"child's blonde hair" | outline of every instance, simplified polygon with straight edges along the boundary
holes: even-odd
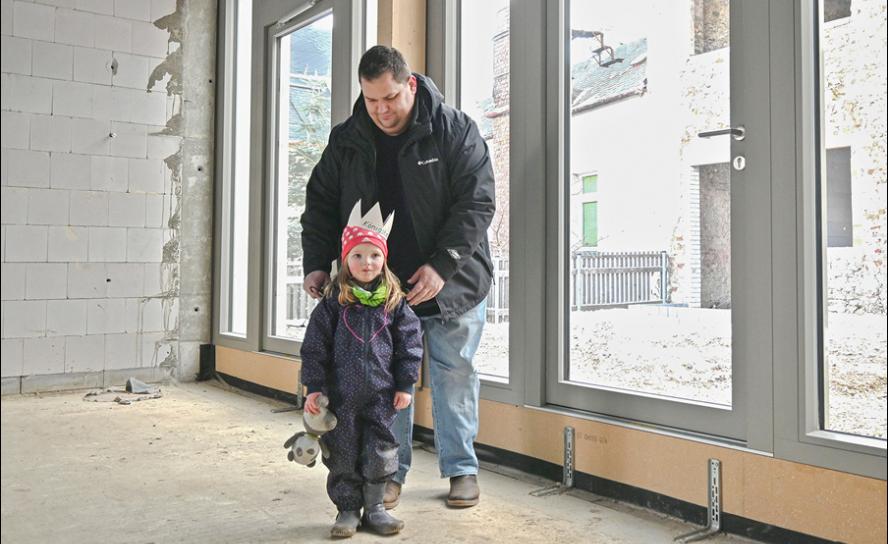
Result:
[[[353,278],[346,262],[340,269],[337,275],[328,285],[325,291],[325,296],[332,296],[334,289],[334,285],[339,288],[338,301],[341,305],[355,304],[359,302],[357,298],[353,293],[351,289],[351,283]],[[386,311],[393,312],[401,301],[405,296],[398,278],[390,269],[386,261],[384,262],[381,273],[382,282],[388,286],[388,290],[385,305]]]

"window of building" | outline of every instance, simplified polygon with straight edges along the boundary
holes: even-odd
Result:
[[[349,115],[358,90],[355,68],[364,49],[365,3],[361,0],[326,0],[298,5],[228,0],[221,5],[220,70],[221,94],[218,129],[220,186],[217,203],[219,248],[215,274],[218,323],[213,340],[218,344],[236,348],[296,355],[314,302],[302,290],[303,279],[300,217],[305,205],[305,185],[327,142],[332,125]]]
[[[851,2],[822,1],[818,55],[822,60],[818,92],[822,138],[819,142],[820,169],[819,190],[820,281],[822,285],[820,368],[822,429],[884,439],[886,435],[886,295],[886,198],[885,185],[886,157],[884,151],[886,113],[884,108],[886,63],[885,55],[875,55],[871,48],[879,42],[884,51],[884,31],[870,21],[885,18],[884,3],[873,0],[853,0],[854,7],[872,16],[851,18],[846,25],[823,25],[843,10],[849,11]],[[851,146],[835,144],[853,141]]]
[[[697,134],[730,125],[735,89],[742,94],[767,81],[761,68],[744,81],[730,79],[735,45],[726,1],[693,2],[705,21],[708,55],[694,55],[695,26],[663,23],[701,16],[680,5],[643,0],[613,4],[568,2],[564,31],[570,35],[570,47],[564,49],[569,103],[563,104],[566,128],[565,165],[569,172],[583,172],[564,207],[568,234],[563,246],[568,282],[563,305],[567,308],[564,359],[550,371],[549,395],[563,399],[576,397],[576,405],[638,419],[692,410],[691,402],[711,406],[713,411],[695,410],[702,429],[723,418],[718,432],[744,434],[746,400],[734,394],[741,383],[733,369],[748,338],[734,339],[732,323],[743,310],[727,301],[716,307],[703,304],[701,287],[711,275],[730,281],[731,258],[711,262],[710,269],[701,268],[702,245],[711,235],[702,228],[730,229],[733,221],[752,221],[752,207],[743,202],[740,217],[731,205],[719,207],[717,217],[701,226],[701,183],[698,164],[721,163],[730,153],[732,139],[728,136],[708,141]],[[597,183],[601,178],[622,180],[607,187],[607,211],[601,208],[603,188]],[[725,187],[730,186],[731,169],[710,170]],[[743,54],[750,31],[744,28],[740,47]],[[621,403],[633,407],[627,410],[612,408]],[[727,256],[738,250],[728,247]]]
[[[580,194],[575,199],[579,204],[576,208],[576,212],[581,219],[581,244],[586,247],[593,248],[598,246],[599,234],[598,226],[599,224],[599,215],[598,174],[587,174],[580,176],[581,183]]]
[[[775,453],[776,457],[882,479],[886,478],[886,396],[885,225],[885,155],[874,142],[884,142],[885,109],[878,104],[884,100],[885,77],[884,2],[854,0],[854,16],[839,24],[827,23],[830,0],[796,4],[796,51],[795,70],[772,70],[775,86],[802,82],[797,96],[772,95],[772,111],[799,111],[791,127],[774,126],[782,135],[772,141],[777,159],[774,163],[775,222],[784,228],[775,229],[774,380]],[[795,176],[796,185],[783,184]]]
[[[502,267],[494,272],[504,300],[488,301],[488,331],[503,330],[484,339],[477,356],[484,397],[555,410],[571,409],[627,425],[638,424],[760,451],[782,458],[873,477],[885,478],[885,227],[884,130],[884,12],[877,1],[854,0],[854,18],[825,26],[827,0],[819,4],[735,2],[711,4],[728,17],[724,45],[699,53],[694,0],[678,4],[649,0],[615,4],[535,1],[486,6],[445,0],[429,0],[429,13],[448,5],[449,78],[443,79],[448,100],[478,120],[494,160],[502,230],[489,233]],[[361,53],[335,34],[352,15],[335,10],[330,72],[292,68],[307,50],[285,45],[266,81],[260,81],[268,57],[254,49],[270,36],[282,44],[322,25],[333,4],[323,1],[290,17],[265,2],[253,7],[249,206],[238,209],[243,193],[221,177],[220,239],[227,246],[219,252],[217,292],[221,313],[215,342],[230,346],[242,328],[252,349],[297,355],[299,334],[286,289],[300,280],[294,219],[300,204],[297,154],[311,149],[313,118],[331,126],[348,115],[356,90],[353,72]],[[229,317],[243,286],[231,263],[250,253],[246,297],[247,327]],[[237,169],[231,129],[236,108],[225,106],[223,160]],[[327,78],[329,91],[314,92],[307,108],[291,89],[313,90],[304,76]],[[741,126],[747,130],[744,140],[726,133],[709,139],[700,133]],[[233,231],[247,221],[246,249]],[[779,91],[801,83],[799,96]],[[430,60],[441,53],[430,46]]]
[[[333,11],[327,11],[278,37],[278,50],[277,139],[275,179],[274,227],[273,336],[302,340],[314,302],[301,287],[303,278],[300,217],[305,207],[305,190],[310,174],[326,146],[331,126],[332,52],[332,34],[334,19]]]
[[[240,2],[231,2],[225,20],[231,40],[227,40],[223,53],[232,67],[226,74],[223,86],[226,92],[222,102],[223,137],[220,142],[222,160],[219,170],[222,189],[221,194],[220,265],[219,332],[240,337],[247,336],[248,307],[247,303],[248,285],[250,202],[250,131],[252,28],[252,0]]]
[[[851,184],[851,149],[847,147],[826,150],[826,179],[827,193],[826,204],[827,244],[828,248],[839,247],[853,247],[853,219]]]
[[[583,205],[583,243],[585,246],[594,247],[598,245],[598,202],[585,202]]]
[[[488,146],[494,169],[497,210],[488,231],[493,267],[494,280],[487,300],[487,318],[480,346],[475,358],[475,366],[487,380],[508,381],[509,364],[510,178],[510,10],[508,0],[498,0],[490,2],[460,2],[458,19],[459,59],[457,71],[459,107],[475,120]]]

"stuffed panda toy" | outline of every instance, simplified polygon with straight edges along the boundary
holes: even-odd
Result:
[[[319,414],[310,414],[303,410],[303,423],[305,430],[296,433],[284,443],[284,448],[289,449],[287,456],[289,460],[312,468],[316,463],[318,454],[322,453],[324,459],[329,458],[329,452],[320,441],[320,436],[336,427],[337,417],[328,409],[329,401],[326,395],[321,394],[317,399]]]

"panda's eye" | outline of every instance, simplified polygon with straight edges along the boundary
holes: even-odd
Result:
[[[301,456],[303,455],[303,451],[302,448],[297,448],[296,450],[296,454],[297,456]]]
[[[314,455],[316,453],[314,449],[315,448],[311,448],[307,450],[307,453],[310,455]]]

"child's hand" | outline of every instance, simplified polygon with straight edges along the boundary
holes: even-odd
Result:
[[[317,403],[317,398],[323,393],[319,392],[315,392],[307,395],[305,399],[304,406],[304,410],[310,414],[315,415],[319,414],[319,407]]]
[[[397,410],[401,410],[408,407],[410,404],[412,399],[412,395],[408,393],[399,391],[395,393],[394,400],[394,406]]]

